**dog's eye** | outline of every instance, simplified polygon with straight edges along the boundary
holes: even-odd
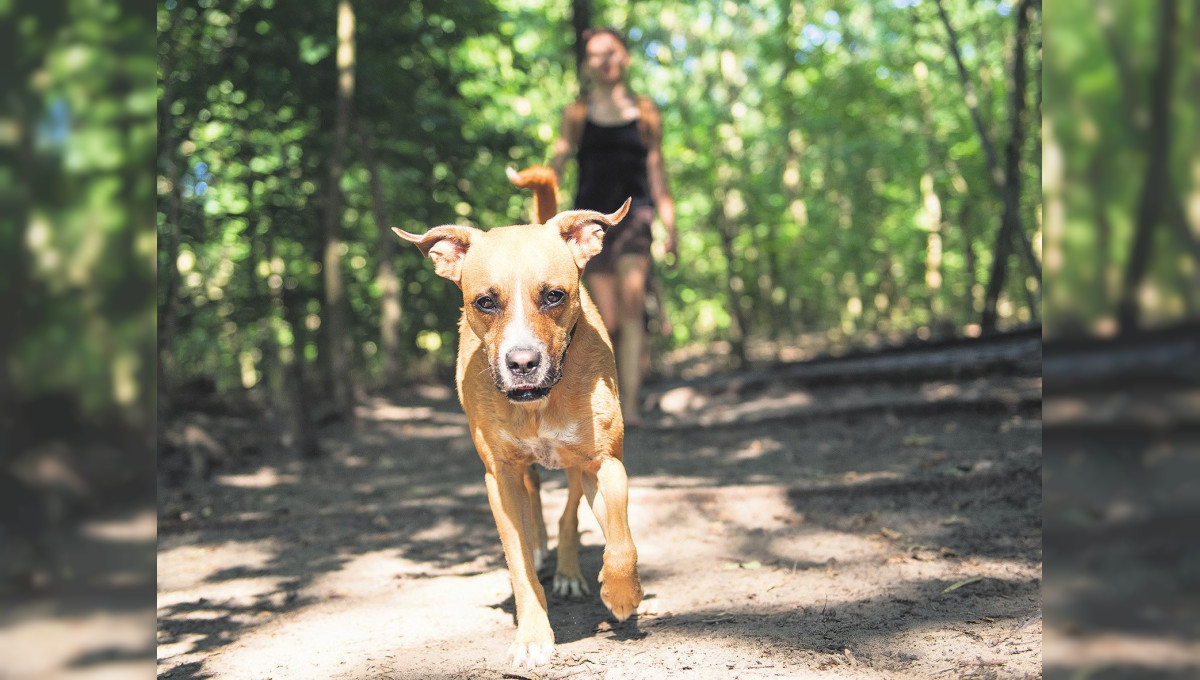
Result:
[[[547,306],[554,306],[563,302],[566,298],[566,294],[563,290],[554,289],[546,292],[544,296],[544,301]]]
[[[492,297],[485,295],[476,299],[474,303],[475,306],[482,311],[488,312],[496,310],[496,302]]]

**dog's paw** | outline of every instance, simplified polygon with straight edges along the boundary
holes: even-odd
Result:
[[[590,594],[590,589],[583,577],[577,570],[574,574],[556,572],[554,575],[552,589],[554,595],[562,597],[572,597],[577,598],[581,597],[585,594]]]
[[[549,663],[554,653],[554,634],[550,629],[550,622],[546,621],[545,631],[531,633],[517,628],[517,638],[509,649],[509,659],[514,667],[530,669]]]
[[[600,595],[603,603],[619,621],[623,622],[636,612],[639,604],[642,600],[643,591],[636,568],[628,570],[611,570],[605,567],[600,573],[601,588]]]
[[[527,645],[515,644],[510,647],[509,656],[514,667],[520,669],[532,669],[538,666],[547,664],[554,653],[554,647],[552,643],[541,645],[535,643]]]

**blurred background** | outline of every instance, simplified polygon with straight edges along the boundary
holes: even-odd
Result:
[[[1200,547],[1185,537],[1200,518],[1200,328],[1196,298],[1200,293],[1200,156],[1197,119],[1200,90],[1200,6],[1166,0],[1159,2],[1049,3],[1047,7],[1043,174],[1046,282],[1043,368],[1045,673],[1047,677],[1132,678],[1191,678],[1200,673],[1200,630],[1196,624],[1200,601]]]
[[[205,475],[239,451],[278,445],[312,457],[310,428],[352,417],[362,395],[448,380],[459,292],[386,232],[456,222],[485,226],[524,221],[528,200],[511,189],[503,168],[545,162],[561,108],[577,95],[575,26],[610,23],[627,32],[634,55],[633,86],[656,100],[664,114],[664,150],[679,210],[680,268],[655,271],[653,374],[678,378],[907,342],[978,336],[1041,324],[1045,348],[1046,675],[1053,677],[1193,677],[1200,661],[1194,624],[1197,552],[1183,536],[1195,518],[1200,309],[1200,156],[1196,152],[1200,17],[1195,2],[1060,2],[1049,7],[1045,68],[1040,1],[922,0],[771,2],[312,2],[299,12],[280,3],[165,0],[150,11],[112,0],[0,4],[0,42],[8,44],[0,122],[0,667],[5,677],[63,677],[124,668],[149,655],[154,486]],[[262,432],[215,432],[197,413],[261,413]],[[83,646],[56,644],[69,629]]]
[[[147,7],[105,0],[0,4],[0,44],[4,44],[0,109],[0,406],[0,677],[15,678],[117,677],[150,670],[155,523],[154,509],[155,333],[153,314],[155,255],[153,161],[156,147],[155,124],[153,12]]]
[[[627,32],[634,55],[632,86],[655,99],[663,112],[665,155],[678,206],[681,241],[680,268],[656,271],[655,370],[661,375],[684,375],[891,341],[984,333],[1039,321],[1041,242],[1038,104],[1040,21],[1029,3],[1021,4],[1021,74],[1008,73],[1018,29],[1017,8],[1005,2],[819,2],[657,2],[323,3],[293,13],[266,2],[163,4],[159,10],[158,280],[160,408],[170,409],[215,394],[253,398],[274,409],[304,384],[315,419],[350,417],[353,395],[447,374],[452,369],[460,292],[390,234],[392,226],[419,233],[436,224],[502,225],[526,220],[529,199],[510,186],[503,169],[546,162],[562,108],[577,96],[574,24],[612,24]],[[338,39],[339,16],[353,25],[352,40]],[[339,87],[337,56],[353,80]],[[1008,97],[1013,76],[1022,97]]]

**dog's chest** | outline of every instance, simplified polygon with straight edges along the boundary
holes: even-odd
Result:
[[[514,446],[518,455],[527,456],[548,469],[560,469],[570,462],[564,459],[565,448],[580,444],[582,440],[579,434],[579,426],[575,424],[553,427],[542,424],[534,436],[518,437],[506,432],[502,433],[502,437]]]

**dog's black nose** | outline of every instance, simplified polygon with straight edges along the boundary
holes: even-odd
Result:
[[[528,348],[516,348],[508,352],[506,356],[507,365],[509,369],[513,374],[522,376],[531,374],[540,365],[540,355],[536,350]]]

